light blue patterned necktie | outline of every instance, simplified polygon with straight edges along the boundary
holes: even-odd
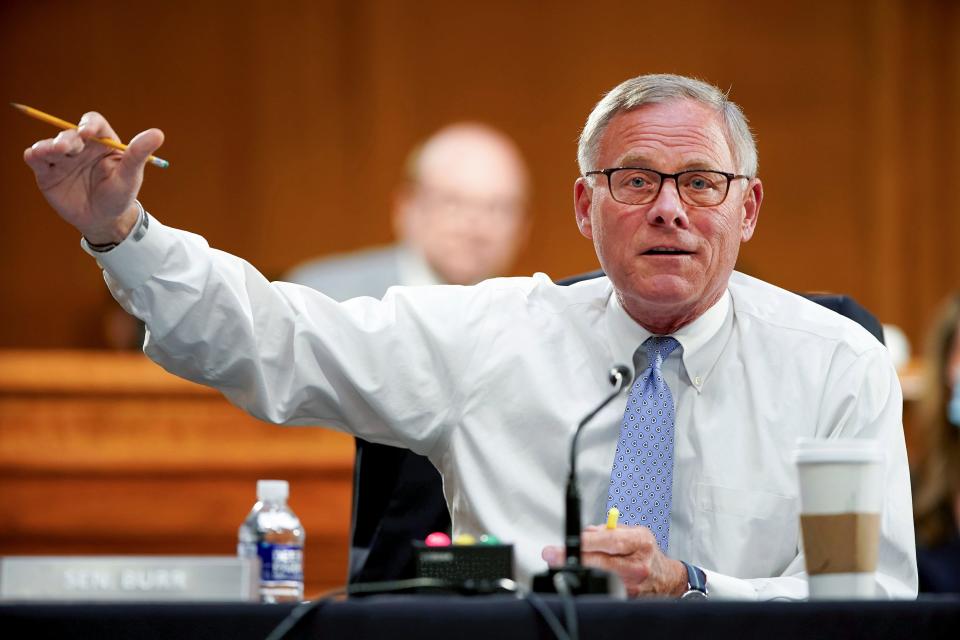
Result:
[[[618,507],[623,524],[648,526],[653,532],[660,548],[665,554],[668,546],[671,507],[675,409],[672,393],[662,377],[661,364],[680,345],[675,338],[652,336],[643,343],[647,356],[648,368],[636,378],[629,395],[613,465],[607,507]]]

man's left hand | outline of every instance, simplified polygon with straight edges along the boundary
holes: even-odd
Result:
[[[681,596],[687,589],[687,572],[682,563],[667,557],[659,548],[651,530],[643,526],[619,526],[615,529],[592,525],[585,528],[582,535],[582,561],[584,565],[594,567],[618,574],[624,582],[628,596],[635,597],[644,595]],[[562,566],[564,557],[564,548],[556,546],[546,546],[542,552],[542,558],[554,567]]]

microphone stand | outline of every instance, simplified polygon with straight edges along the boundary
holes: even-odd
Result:
[[[572,439],[570,450],[570,469],[566,487],[565,506],[565,546],[566,554],[564,566],[556,568],[549,568],[547,572],[536,575],[533,581],[533,591],[551,593],[562,591],[575,595],[588,594],[607,594],[616,590],[616,586],[619,581],[618,577],[603,570],[583,566],[581,562],[582,533],[581,512],[581,500],[576,471],[576,457],[578,440],[582,430],[593,418],[628,386],[632,379],[631,371],[625,365],[616,365],[610,372],[609,381],[617,388],[580,421]],[[559,587],[557,581],[562,581]]]

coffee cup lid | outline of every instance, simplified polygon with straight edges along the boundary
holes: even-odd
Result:
[[[884,455],[877,441],[872,439],[838,438],[823,439],[813,438],[798,438],[796,444],[795,461],[799,463],[833,463],[837,462],[864,463],[883,462]]]

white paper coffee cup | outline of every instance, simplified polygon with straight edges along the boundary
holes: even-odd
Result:
[[[876,597],[875,573],[879,546],[879,532],[882,507],[883,453],[876,441],[864,439],[821,439],[799,438],[795,455],[798,472],[801,503],[801,524],[811,599],[859,599]]]

